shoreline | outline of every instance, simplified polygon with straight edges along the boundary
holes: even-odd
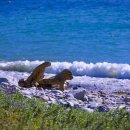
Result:
[[[17,76],[16,77],[16,73],[11,72],[13,73],[8,72],[8,75],[6,75],[5,79],[3,74],[3,78],[0,78],[0,91],[10,94],[18,92],[26,97],[31,98],[42,98],[42,100],[48,103],[57,104],[67,106],[69,107],[80,108],[87,111],[92,112],[98,110],[102,112],[106,112],[113,109],[126,108],[129,112],[130,110],[130,80],[126,79],[99,78],[83,76],[84,77],[77,77],[77,76],[71,81],[69,81],[69,89],[63,92],[59,90],[53,89],[50,90],[46,89],[38,89],[34,87],[26,89],[27,88],[22,88],[17,85],[17,81],[21,78],[26,78],[28,75],[28,73],[23,73],[17,72]],[[46,74],[46,78],[47,77],[51,76],[48,74]]]

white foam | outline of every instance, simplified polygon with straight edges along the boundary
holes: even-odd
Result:
[[[58,73],[64,69],[66,69],[66,68],[71,70],[74,76],[83,76],[100,77],[104,77],[117,78],[126,79],[130,79],[130,66],[129,64],[125,64],[109,63],[105,62],[99,63],[88,63],[75,61],[71,63],[69,62],[52,62],[52,63],[51,67],[47,68],[46,71],[48,73],[54,74]],[[0,70],[11,71],[26,72],[30,72],[37,66],[43,62],[45,61],[31,61],[25,60],[27,61],[23,61],[5,62],[0,62]]]

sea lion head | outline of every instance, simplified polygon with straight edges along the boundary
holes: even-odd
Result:
[[[31,86],[31,84],[25,80],[24,79],[20,79],[18,82],[18,85],[21,87],[30,88]]]
[[[24,87],[26,83],[24,80],[25,79],[21,79],[18,81],[18,85],[22,87]]]
[[[49,62],[44,62],[43,65],[44,63],[45,67],[51,66],[51,63]]]
[[[65,77],[66,80],[72,80],[73,78],[72,72],[68,69],[64,69],[61,73],[62,77]]]

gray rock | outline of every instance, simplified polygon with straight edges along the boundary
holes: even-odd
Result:
[[[94,112],[94,110],[90,108],[84,107],[81,109],[89,112]]]
[[[126,106],[127,105],[123,104],[119,106],[119,109],[125,108]]]
[[[49,97],[49,102],[53,103],[54,105],[56,103],[56,99]]]
[[[88,108],[95,109],[99,106],[99,104],[95,102],[91,102],[88,106]]]
[[[67,102],[63,101],[59,100],[61,101],[58,101],[58,104],[60,104],[64,106],[67,106],[69,104]]]
[[[109,110],[109,108],[105,106],[98,106],[96,110],[98,110],[100,112],[108,112]]]
[[[102,104],[103,103],[103,99],[101,98],[97,98],[96,101],[97,103]]]
[[[85,95],[83,99],[83,101],[88,101],[88,96]]]
[[[73,95],[76,99],[80,100],[84,100],[84,98],[86,91],[83,89],[78,89],[77,91],[76,89],[73,93]]]
[[[63,94],[63,92],[59,90],[54,90],[56,89],[50,91],[53,93],[56,94]]]
[[[73,94],[69,93],[68,92],[65,96],[64,94],[64,98],[72,98],[73,99],[74,98]]]
[[[8,83],[4,83],[3,81],[0,85],[0,91],[5,92],[3,93],[11,94],[16,93],[16,86],[15,85],[11,85]]]
[[[63,95],[55,95],[55,97],[59,99],[63,98]]]
[[[79,108],[79,104],[74,104],[74,108]]]
[[[74,103],[70,101],[66,102],[70,105],[68,106],[74,107]]]
[[[125,97],[124,100],[124,102],[130,102],[130,97]]]
[[[0,84],[3,83],[8,83],[9,85],[9,83],[8,79],[4,78],[0,78]]]
[[[47,96],[42,96],[42,99],[47,102],[48,100],[49,102],[49,97]]]

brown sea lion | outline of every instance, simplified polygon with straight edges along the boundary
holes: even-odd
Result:
[[[64,69],[64,70],[55,76],[51,77],[47,79],[43,79],[39,81],[39,83],[38,87],[48,88],[46,87],[50,88],[53,87],[57,88],[57,87],[62,91],[65,89],[64,86],[66,80],[72,80],[73,78],[71,71],[67,69]]]
[[[19,86],[24,87],[28,87],[37,86],[39,81],[43,79],[44,77],[44,75],[43,75],[45,71],[45,68],[50,66],[52,64],[49,62],[45,62],[41,64],[35,68],[31,74],[27,79],[27,80],[22,79],[18,80],[20,81],[18,82]]]

